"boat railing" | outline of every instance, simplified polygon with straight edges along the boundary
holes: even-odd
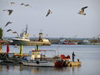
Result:
[[[41,61],[45,60],[50,61],[60,59],[60,57],[43,57],[41,58],[34,58],[36,59],[30,61],[33,61],[35,60],[36,61]]]

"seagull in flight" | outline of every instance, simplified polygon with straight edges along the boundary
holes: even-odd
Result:
[[[15,31],[13,31],[11,32],[15,34],[16,32],[17,36],[18,37],[19,37],[18,33]]]
[[[13,34],[17,34],[17,37],[19,37],[18,33],[15,31],[10,30],[12,29],[8,29],[7,32],[12,31]]]
[[[12,24],[12,21],[11,23],[10,21],[6,23],[5,28],[8,24]]]
[[[50,14],[52,13],[50,9],[49,9],[47,13],[46,17]]]
[[[27,7],[28,6],[30,6],[32,8],[29,4],[24,5]]]
[[[13,10],[8,10],[10,16],[12,14]]]
[[[21,3],[21,5],[26,5],[23,3]]]
[[[30,6],[32,8],[29,4],[20,3],[22,4],[20,5],[25,5],[26,7]]]
[[[84,12],[84,11],[87,7],[88,9],[88,6],[84,6],[86,7],[81,8],[81,12],[80,10],[78,14],[85,15],[87,14],[85,13]]]
[[[12,31],[11,29],[8,29],[7,32]]]
[[[14,2],[10,2],[9,5],[16,4]]]
[[[13,11],[12,9],[7,9],[9,10],[2,10],[4,11],[8,11],[9,13],[9,15],[11,15]]]
[[[14,31],[11,33],[15,33],[14,34],[18,32]]]

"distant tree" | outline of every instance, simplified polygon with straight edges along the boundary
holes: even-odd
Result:
[[[0,29],[0,39],[2,39],[3,33],[3,31],[1,27]]]

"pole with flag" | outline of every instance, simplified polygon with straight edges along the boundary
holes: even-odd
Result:
[[[7,52],[8,54],[10,50],[9,46],[9,43],[7,43]]]
[[[36,47],[38,51],[39,49],[39,45],[37,43]]]

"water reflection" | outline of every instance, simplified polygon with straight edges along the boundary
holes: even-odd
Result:
[[[20,73],[22,71],[27,71],[32,73],[33,75],[34,73],[38,74],[42,72],[46,72],[49,73],[54,71],[55,72],[68,72],[72,71],[73,72],[77,70],[78,71],[80,71],[80,67],[82,66],[78,66],[66,67],[58,68],[60,67],[33,67],[20,65],[0,65],[0,71],[4,71],[6,68],[7,72],[10,70],[14,70],[15,71],[19,69]]]
[[[7,73],[9,70],[9,65],[7,65],[6,67],[7,69]]]
[[[78,72],[81,67],[82,66],[72,66],[71,69],[72,67],[72,71],[73,73],[76,69]]]
[[[16,71],[16,69],[18,70],[19,69],[19,71],[23,71],[23,65],[14,65],[14,64],[0,65],[0,71],[5,71],[6,70],[8,72],[9,70],[13,70]],[[17,68],[16,67],[17,67]]]
[[[40,72],[40,68],[38,67],[36,68],[32,68],[31,70],[32,74],[36,73],[39,74]]]
[[[4,66],[0,65],[0,71],[2,71],[3,67]]]
[[[78,72],[81,66],[73,66],[71,67],[65,67],[59,68],[55,67],[55,71],[60,71],[64,72],[64,71],[68,72],[72,71],[75,72],[73,71],[78,70]]]
[[[63,72],[67,73],[70,72],[68,73],[73,72],[74,74],[74,71],[81,71],[79,70],[81,66],[77,66],[69,67],[61,67],[63,68],[55,67],[28,67],[30,66],[26,67],[28,66],[23,66],[23,71],[29,70],[29,72],[30,70],[32,74],[37,74],[46,73],[44,74],[53,73],[59,73],[57,72],[62,73],[62,72],[65,73]]]
[[[23,71],[23,65],[20,65],[20,71]]]

